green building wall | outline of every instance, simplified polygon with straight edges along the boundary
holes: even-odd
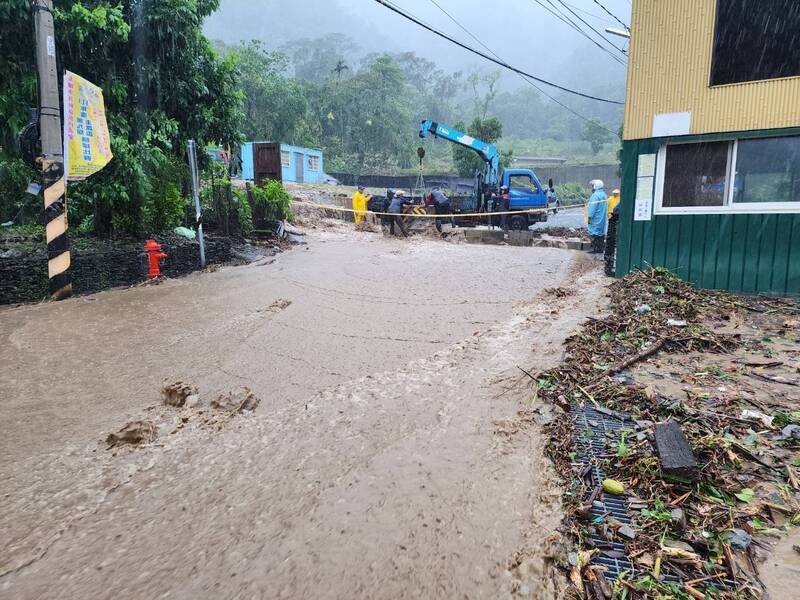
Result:
[[[800,135],[800,129],[785,130],[753,131],[721,135],[688,136],[672,139],[667,138],[624,141],[623,145],[621,197],[616,269],[617,276],[621,277],[634,270],[655,267],[665,267],[702,288],[748,293],[800,296],[800,213],[677,215],[652,215],[651,221],[634,221],[634,205],[639,154],[655,154],[663,143],[673,141],[677,142],[785,135]]]

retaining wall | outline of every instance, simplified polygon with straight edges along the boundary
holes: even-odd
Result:
[[[118,286],[127,286],[144,280],[148,271],[148,256],[143,250],[144,242],[110,242],[93,243],[90,248],[81,248],[78,242],[71,250],[71,272],[73,279],[73,288],[76,294],[86,294]],[[48,298],[47,260],[44,240],[41,248],[14,258],[0,258],[0,304],[6,304],[36,301]],[[199,269],[199,254],[198,243],[185,240],[160,241],[163,250],[169,257],[161,262],[162,273],[170,277],[180,276]],[[207,264],[223,263],[232,259],[231,240],[226,238],[206,238],[205,243]]]

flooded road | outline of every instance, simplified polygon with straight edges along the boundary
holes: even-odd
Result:
[[[561,250],[458,245],[419,239],[406,243],[363,234],[318,233],[307,248],[280,255],[274,264],[224,269],[151,286],[109,292],[59,303],[0,310],[0,410],[3,416],[0,515],[0,598],[343,598],[556,597],[558,583],[548,568],[560,518],[559,497],[536,424],[530,381],[516,366],[537,369],[558,362],[564,337],[601,305],[602,285],[593,264]],[[209,399],[246,384],[262,401],[255,413],[208,426]],[[100,441],[129,421],[147,417],[162,426],[153,445],[109,451]],[[183,409],[158,408],[160,385],[165,378],[198,385],[202,405]],[[543,291],[558,284],[576,292],[562,296]]]

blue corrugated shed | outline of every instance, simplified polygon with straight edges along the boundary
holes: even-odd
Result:
[[[317,183],[322,181],[324,167],[322,150],[301,147],[280,143],[282,181],[287,182],[294,182]],[[242,178],[249,181],[254,179],[253,145],[262,142],[247,142],[241,146],[242,168]]]

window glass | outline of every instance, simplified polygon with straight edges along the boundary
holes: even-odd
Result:
[[[794,76],[800,76],[800,2],[796,0],[717,0],[717,15],[711,72],[711,86]]]
[[[538,190],[529,175],[512,175],[509,179],[509,190],[513,189],[516,191],[524,193],[538,193]]]
[[[282,167],[289,167],[290,165],[290,153],[286,151],[281,151],[281,163]]]
[[[787,202],[800,202],[800,137],[786,137],[746,140],[740,140],[738,144],[733,202],[738,203]]]
[[[309,161],[309,169],[313,171],[315,171],[319,170],[319,157],[315,156],[310,156],[308,157]]]
[[[704,143],[671,145],[666,147],[666,156],[662,205],[666,208],[691,207],[717,207],[725,205],[729,142]]]

